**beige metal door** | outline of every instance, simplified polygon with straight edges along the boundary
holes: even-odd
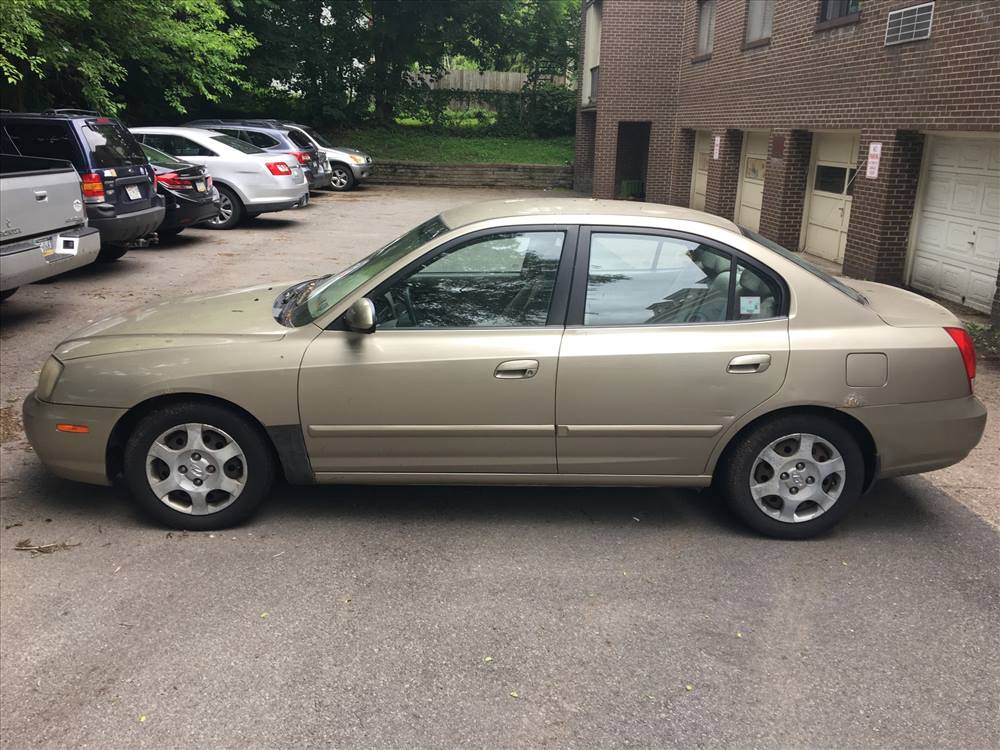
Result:
[[[754,231],[759,231],[769,134],[765,132],[745,132],[741,156],[740,179],[735,220],[739,224],[747,227]]]
[[[697,210],[704,210],[706,197],[709,162],[712,152],[712,140],[711,133],[704,131],[696,131],[694,160],[692,169],[691,207]]]
[[[917,219],[910,283],[915,287],[986,312],[991,311],[1000,261],[1000,139],[979,139],[934,136],[928,139],[921,190],[922,204]]]
[[[808,208],[803,246],[806,252],[837,262],[843,262],[852,203],[853,182],[858,158],[858,133],[816,133],[813,138],[811,166],[809,180]]]
[[[370,335],[327,330],[311,344],[303,361],[300,378],[300,410],[307,448],[315,472],[501,472],[552,473],[556,470],[553,420],[556,367],[561,329],[514,330],[379,330]],[[497,371],[506,363],[514,365],[527,362],[536,370],[529,378]]]

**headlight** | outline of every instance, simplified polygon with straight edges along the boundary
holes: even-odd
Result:
[[[63,370],[63,366],[61,362],[51,355],[43,367],[40,373],[36,395],[41,401],[48,401],[51,397]]]
[[[356,164],[364,164],[366,159],[362,156],[355,154],[350,154],[349,157],[352,162]]]

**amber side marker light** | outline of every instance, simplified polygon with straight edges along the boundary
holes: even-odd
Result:
[[[69,433],[89,433],[89,427],[85,425],[80,425],[64,423],[56,424],[57,431]]]

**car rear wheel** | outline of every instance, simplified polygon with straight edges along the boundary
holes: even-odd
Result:
[[[230,527],[247,519],[267,495],[274,481],[275,465],[270,447],[258,426],[235,411],[218,405],[191,401],[175,404],[147,415],[137,425],[127,444],[124,459],[124,476],[131,493],[144,512],[167,526],[191,530],[206,530]]]
[[[122,244],[102,244],[97,257],[97,262],[107,263],[116,261],[125,255],[129,249],[128,245]]]
[[[243,220],[245,213],[245,207],[236,193],[226,186],[217,184],[219,194],[219,214],[202,225],[204,228],[224,230],[231,229],[238,225]]]
[[[331,180],[330,189],[336,191],[349,191],[355,186],[355,179],[352,171],[347,165],[340,163],[335,163],[331,165]]]
[[[717,482],[733,511],[750,527],[769,536],[785,539],[805,539],[826,531],[842,519],[859,498],[863,489],[865,469],[863,455],[855,439],[848,430],[833,420],[815,415],[789,415],[760,424],[748,433],[734,446],[721,464]]]

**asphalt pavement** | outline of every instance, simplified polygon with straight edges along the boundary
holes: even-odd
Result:
[[[50,348],[75,329],[118,310],[179,295],[335,271],[444,207],[483,198],[527,193],[376,186],[348,195],[323,195],[304,210],[266,216],[234,232],[187,231],[173,244],[130,252],[121,262],[23,289],[1,308],[2,441],[0,455],[0,747],[119,748],[458,748],[734,747],[743,748],[997,747],[1000,743],[1000,537],[991,525],[922,476],[881,482],[832,535],[794,544],[760,538],[736,525],[709,492],[656,489],[280,487],[251,524],[223,533],[168,532],[141,518],[120,491],[59,481],[42,468],[21,435],[16,414]],[[14,549],[23,540],[68,546],[46,554]]]

